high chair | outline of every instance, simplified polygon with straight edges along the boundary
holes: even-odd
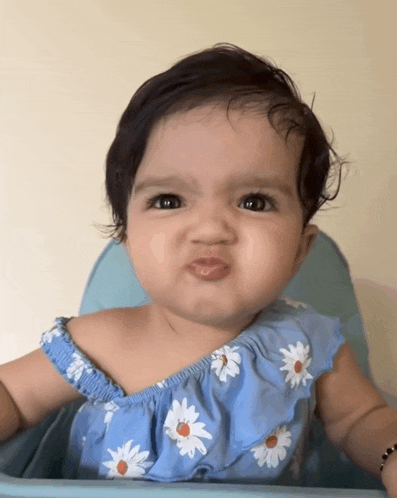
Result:
[[[382,482],[364,472],[328,443],[321,423],[315,418],[311,428],[310,450],[303,468],[305,487],[248,484],[212,483],[160,483],[126,480],[67,480],[62,478],[62,469],[70,427],[75,413],[86,400],[78,400],[51,414],[39,425],[16,435],[0,445],[0,497],[109,498],[148,498],[185,497],[188,492],[189,498],[233,496],[240,498],[259,497],[263,498],[298,497],[327,498],[336,497],[387,497]],[[284,295],[310,304],[321,314],[340,318],[342,334],[352,345],[362,369],[375,382],[391,407],[397,408],[397,384],[393,374],[397,369],[396,348],[397,292],[365,280],[351,280],[348,263],[332,239],[321,231],[315,245],[298,273],[285,290]],[[122,246],[110,241],[97,259],[89,277],[78,314],[86,314],[105,308],[138,306],[150,301],[137,281],[127,255]]]

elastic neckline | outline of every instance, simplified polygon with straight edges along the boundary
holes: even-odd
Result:
[[[120,388],[124,395],[122,398],[114,398],[112,401],[119,400],[127,404],[134,404],[165,392],[167,390],[179,384],[184,380],[193,375],[200,375],[211,366],[213,360],[212,356],[214,352],[227,346],[231,348],[237,345],[243,345],[247,344],[247,340],[254,332],[252,329],[261,321],[264,313],[269,311],[270,306],[257,313],[258,315],[254,322],[245,329],[237,336],[230,341],[224,344],[198,360],[173,373],[159,382],[166,382],[163,387],[158,386],[157,383],[148,386],[137,392],[127,395],[122,387],[116,384],[110,379],[106,377],[109,381]]]

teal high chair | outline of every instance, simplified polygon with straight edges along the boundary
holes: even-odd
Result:
[[[304,487],[257,485],[241,485],[226,483],[161,483],[125,480],[93,481],[63,479],[62,470],[70,427],[74,416],[85,400],[78,400],[49,415],[40,425],[18,434],[0,445],[0,497],[19,497],[86,498],[90,497],[123,498],[148,498],[183,497],[188,493],[191,498],[206,496],[210,498],[231,495],[238,498],[259,497],[336,497],[386,497],[382,482],[364,472],[328,443],[321,423],[315,418],[311,428],[310,451],[304,465]],[[347,262],[332,239],[321,231],[314,246],[299,272],[285,290],[284,296],[311,304],[319,313],[341,318],[341,333],[350,343],[356,352],[358,361],[363,371],[371,378],[368,359],[368,349]],[[150,301],[135,277],[127,255],[122,246],[110,241],[97,259],[87,282],[79,313],[84,314],[107,308],[139,306]],[[393,407],[397,407],[397,399],[387,394],[386,398]]]

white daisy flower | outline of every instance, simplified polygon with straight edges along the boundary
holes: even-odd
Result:
[[[154,462],[144,462],[149,455],[149,451],[144,451],[139,453],[140,444],[135,446],[130,450],[133,439],[131,439],[122,446],[117,448],[117,451],[108,450],[112,457],[111,461],[101,462],[110,469],[106,477],[107,479],[112,478],[128,478],[139,477],[145,474],[145,468],[152,466]]]
[[[104,419],[104,423],[108,425],[107,430],[113,417],[115,411],[119,410],[121,408],[112,401],[109,401],[111,402],[107,402],[104,406],[105,411],[106,409],[106,413]]]
[[[75,352],[72,355],[74,360],[69,366],[66,373],[68,378],[73,380],[78,381],[85,369],[89,373],[93,373],[93,370],[80,354],[81,353]]]
[[[184,456],[187,453],[190,458],[193,458],[196,449],[204,455],[208,452],[200,438],[205,438],[212,439],[212,435],[204,430],[205,423],[194,423],[200,415],[196,413],[194,404],[187,408],[187,398],[185,397],[181,404],[176,400],[173,401],[172,410],[169,410],[166,418],[164,424],[166,434],[172,439],[177,441],[177,447],[180,448],[180,455]]]
[[[274,468],[278,466],[279,462],[285,459],[287,452],[285,447],[290,447],[291,443],[291,433],[288,431],[286,426],[280,426],[261,443],[250,450],[254,453],[254,457],[257,461],[259,467],[262,467],[266,463],[268,468],[274,467]]]
[[[235,377],[240,371],[238,364],[242,363],[241,362],[241,356],[235,352],[240,347],[236,346],[232,348],[226,345],[219,349],[215,351],[212,355],[213,360],[212,362],[211,369],[215,369],[215,374],[219,377],[220,381],[225,382],[228,375]]]
[[[61,332],[57,329],[57,326],[53,326],[50,330],[44,332],[41,336],[40,342],[40,346],[41,346],[45,343],[51,343],[53,338],[56,336],[57,337],[61,336]]]
[[[161,381],[156,383],[158,387],[159,386],[161,388],[163,388],[165,384],[165,380],[163,380]]]
[[[306,386],[306,379],[313,379],[312,375],[307,372],[307,369],[311,362],[311,358],[308,357],[310,346],[308,345],[304,348],[303,344],[299,341],[298,341],[295,347],[291,343],[289,346],[290,352],[282,347],[279,351],[285,355],[284,359],[285,365],[279,369],[282,371],[285,370],[290,371],[285,379],[286,384],[291,380],[291,387],[298,386],[302,380],[303,386]]]
[[[285,296],[281,297],[280,300],[284,302],[288,305],[293,307],[296,309],[300,307],[307,308],[308,308],[307,304],[301,302],[295,301],[287,297],[283,297]]]

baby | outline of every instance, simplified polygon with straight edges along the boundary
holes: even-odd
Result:
[[[220,44],[184,59],[139,87],[124,113],[107,157],[106,186],[114,221],[112,236],[125,246],[139,280],[152,302],[141,307],[106,310],[74,318],[57,318],[52,329],[44,333],[38,350],[0,367],[0,440],[39,424],[48,414],[77,399],[86,399],[72,423],[64,477],[81,479],[122,478],[158,481],[211,481],[285,483],[290,475],[298,483],[310,423],[314,415],[321,419],[330,442],[366,471],[382,479],[390,496],[397,496],[397,455],[381,458],[397,447],[397,412],[391,409],[356,363],[351,348],[339,332],[339,320],[323,316],[308,305],[281,298],[283,291],[300,267],[314,243],[319,229],[309,222],[325,201],[333,199],[325,189],[331,166],[339,161],[311,109],[302,102],[290,77],[266,61],[232,45]]]

